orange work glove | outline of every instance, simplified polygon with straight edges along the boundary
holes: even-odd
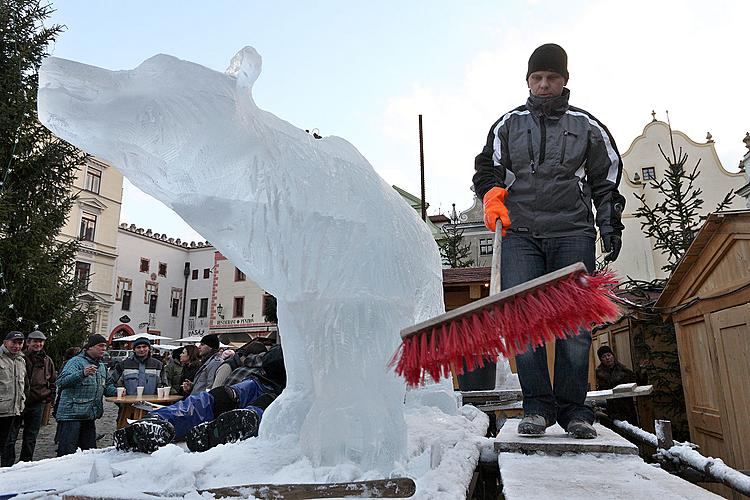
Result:
[[[494,232],[496,228],[496,221],[499,217],[502,223],[502,235],[505,236],[506,229],[510,227],[511,222],[507,208],[504,204],[504,200],[508,192],[506,189],[499,187],[493,187],[483,196],[484,212],[484,222],[486,227],[490,230]]]

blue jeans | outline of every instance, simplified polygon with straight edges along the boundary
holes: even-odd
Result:
[[[57,431],[58,443],[57,456],[59,457],[70,454],[75,453],[79,447],[83,450],[92,449],[96,449],[96,435],[95,420],[77,420],[75,421],[59,421],[57,425]]]
[[[564,430],[572,419],[593,423],[594,415],[592,409],[584,405],[587,389],[589,354],[591,343],[591,332],[582,329],[579,335],[555,341],[554,390],[551,383],[548,371],[546,350],[544,346],[529,350],[515,357],[523,395],[524,415],[542,415],[551,423],[557,421]],[[573,236],[554,238],[535,238],[517,233],[509,232],[502,242],[502,290],[509,288],[578,262],[583,262],[590,273],[595,267],[595,240],[587,236]]]
[[[41,425],[45,404],[41,403],[37,403],[26,407],[21,416],[16,419],[15,423],[10,430],[4,449],[2,451],[2,463],[12,465],[15,461],[15,446],[22,423],[23,425],[23,433],[20,457],[20,461],[27,462],[32,461],[38,433]]]
[[[207,391],[203,391],[170,405],[156,410],[149,413],[172,423],[175,430],[175,441],[181,441],[192,428],[202,423],[212,421],[214,417],[214,396]],[[254,410],[261,418],[263,413],[262,409],[251,404],[267,390],[254,379],[250,378],[231,386],[235,391],[238,397],[237,408],[241,408]]]

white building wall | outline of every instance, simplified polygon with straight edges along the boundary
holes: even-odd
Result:
[[[113,308],[113,322],[110,334],[121,327],[120,318],[125,315],[130,318],[129,326],[135,332],[148,332],[179,339],[182,311],[184,303],[184,264],[188,258],[188,250],[177,245],[159,239],[160,234],[155,235],[142,229],[127,229],[120,227],[118,234],[119,256],[117,260],[114,288],[115,304]],[[131,290],[130,306],[124,309],[123,295],[126,290]],[[152,295],[156,295],[156,306],[154,312],[148,312]],[[179,304],[176,311],[172,311],[172,298],[179,299]],[[148,270],[141,270],[141,260],[148,261]],[[166,275],[160,274],[160,266],[166,266]]]
[[[196,335],[205,335],[209,333],[211,311],[213,307],[212,298],[214,258],[215,248],[210,245],[203,248],[192,248],[188,250],[188,259],[191,271],[188,279],[187,290],[188,300],[186,304],[187,309],[185,314],[184,337]],[[201,300],[207,301],[206,316],[201,316]],[[196,308],[195,315],[191,314],[191,303],[195,299]]]

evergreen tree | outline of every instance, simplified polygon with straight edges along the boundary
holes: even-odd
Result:
[[[652,179],[650,186],[660,192],[664,197],[664,201],[656,204],[652,207],[647,203],[645,194],[635,195],[642,204],[634,214],[638,218],[644,219],[641,223],[642,232],[654,241],[654,248],[667,256],[667,263],[661,269],[669,274],[673,271],[688,248],[702,225],[704,219],[699,213],[703,204],[701,188],[696,186],[696,181],[700,174],[699,168],[700,158],[691,170],[686,169],[688,155],[680,149],[676,152],[671,125],[669,125],[670,141],[672,156],[668,156],[659,143],[659,149],[668,166],[664,178],[658,181]],[[717,207],[716,212],[729,206],[735,194],[731,190]]]
[[[471,248],[470,244],[463,245],[463,230],[458,229],[458,218],[455,209],[455,204],[453,204],[453,211],[451,219],[451,224],[445,224],[441,229],[445,236],[444,240],[439,245],[440,253],[444,263],[452,268],[463,268],[473,266],[474,260],[468,258],[471,252]]]
[[[44,26],[52,11],[48,3],[37,0],[0,0],[0,139],[0,282],[0,333],[18,329],[27,335],[34,328],[40,328],[48,337],[47,351],[59,360],[64,349],[80,343],[87,334],[90,315],[87,307],[79,305],[77,298],[85,285],[76,281],[72,275],[78,241],[60,242],[56,239],[66,222],[75,199],[70,190],[77,170],[85,160],[85,155],[69,144],[58,139],[39,123],[37,116],[38,69],[47,52],[47,47],[63,29],[60,25]]]

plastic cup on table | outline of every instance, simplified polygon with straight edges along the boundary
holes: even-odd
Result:
[[[137,398],[140,399],[142,398],[144,390],[144,386],[139,386],[136,388],[137,392]]]
[[[126,389],[123,387],[119,387],[115,390],[117,390],[117,398],[120,399],[124,397],[126,393]]]

